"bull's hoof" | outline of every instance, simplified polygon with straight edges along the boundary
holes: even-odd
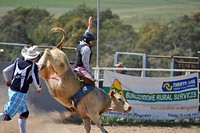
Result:
[[[75,110],[73,107],[67,108],[69,107],[65,107],[67,111],[72,112],[76,111]]]
[[[72,107],[65,107],[67,111],[72,112],[70,113],[75,112],[75,109]]]
[[[76,110],[72,107],[70,107],[71,112],[74,112]]]
[[[74,118],[73,115],[70,115],[70,118],[73,119]]]

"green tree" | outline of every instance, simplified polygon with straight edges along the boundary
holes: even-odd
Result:
[[[10,42],[27,44],[30,43],[34,43],[33,36],[34,31],[40,24],[40,23],[44,18],[49,16],[49,14],[47,11],[40,9],[36,9],[20,7],[8,12],[5,16],[2,17],[0,25],[1,30],[0,33],[0,38],[1,42]],[[19,48],[11,47],[6,47],[6,51],[8,52],[4,52],[2,60],[4,61],[7,60],[12,60],[18,56],[20,56],[20,53],[17,49]],[[11,55],[9,54],[12,53]]]
[[[138,33],[138,40],[136,46],[136,50],[139,52],[149,54],[153,54],[151,53],[157,54],[162,54],[157,52],[159,52],[158,48],[159,49],[160,49],[160,45],[162,45],[162,39],[164,39],[160,37],[164,36],[162,34],[162,32],[164,28],[164,26],[159,23],[155,22],[150,22],[152,23],[146,23],[141,26]]]
[[[199,17],[200,19],[200,13],[197,13],[191,16],[184,16],[174,22],[170,22],[168,25],[168,28],[166,32],[166,36],[164,39],[164,49],[165,51],[169,51],[170,54],[173,55],[197,56],[197,50],[199,50],[200,49],[200,45],[199,32],[200,26],[198,20]]]

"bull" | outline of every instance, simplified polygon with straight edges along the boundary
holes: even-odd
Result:
[[[62,38],[56,46],[51,49],[45,49],[43,54],[39,60],[37,64],[39,68],[39,72],[38,73],[40,77],[44,80],[48,88],[50,94],[53,98],[66,107],[69,111],[74,112],[83,120],[84,126],[87,133],[90,133],[91,127],[91,120],[98,126],[103,133],[107,133],[102,124],[100,117],[101,114],[107,111],[117,111],[125,113],[129,112],[132,108],[124,98],[118,93],[112,90],[107,94],[101,89],[94,85],[91,90],[85,95],[80,99],[78,101],[75,106],[73,99],[71,100],[73,96],[83,88],[82,83],[77,77],[77,76],[71,68],[69,64],[69,61],[66,55],[60,48],[66,36],[66,34],[63,29],[59,28],[53,28],[52,31],[62,33]]]

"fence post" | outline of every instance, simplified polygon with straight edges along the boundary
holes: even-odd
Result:
[[[175,59],[173,58],[171,58],[171,69],[174,69],[175,63]],[[170,77],[174,77],[174,71],[171,70],[170,73]]]
[[[146,70],[143,70],[146,68],[147,64],[147,58],[146,54],[143,55],[143,59],[142,68],[143,68],[142,72],[141,77],[146,77]]]

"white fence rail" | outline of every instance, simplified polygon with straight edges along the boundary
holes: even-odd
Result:
[[[100,71],[107,70],[113,71],[118,70],[122,70],[133,71],[137,71],[141,72],[141,77],[144,77],[144,74],[142,74],[148,71],[151,72],[170,72],[168,73],[177,72],[185,72],[185,76],[186,75],[190,73],[200,73],[200,70],[198,69],[162,69],[158,68],[160,69],[156,68],[158,69],[152,68],[154,69],[150,68],[120,68],[106,67],[102,67],[96,68],[98,67],[93,67],[94,72],[94,76],[97,81],[101,81],[105,80],[102,78],[100,78]],[[97,84],[97,86],[99,86],[99,82]]]

